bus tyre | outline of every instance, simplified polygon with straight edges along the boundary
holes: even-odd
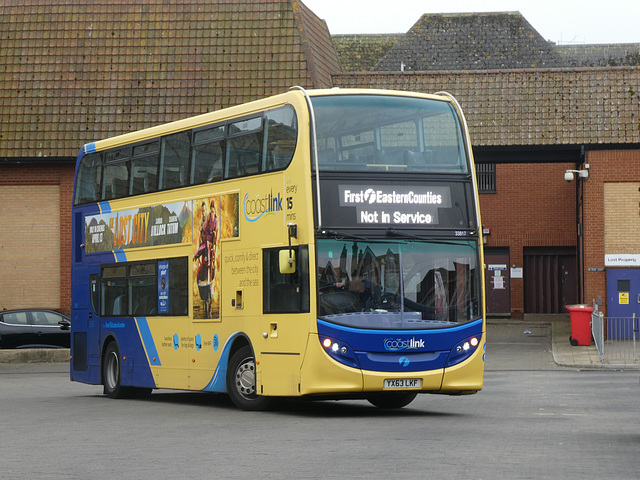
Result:
[[[231,400],[239,408],[246,411],[257,411],[266,409],[271,402],[270,398],[257,395],[256,390],[256,371],[255,360],[250,346],[244,346],[234,353],[230,359],[227,371],[227,390]]]
[[[104,389],[104,393],[110,398],[123,398],[126,391],[121,385],[121,381],[120,354],[119,349],[115,341],[108,344],[105,351],[102,362],[102,378]]]
[[[105,351],[102,363],[102,374],[104,393],[110,398],[118,399],[125,398],[145,398],[151,394],[153,388],[143,387],[123,387],[121,384],[121,371],[120,354],[119,349],[115,341],[111,341]]]
[[[418,394],[415,392],[381,392],[370,395],[367,399],[374,406],[387,409],[395,409],[405,407],[413,401]]]

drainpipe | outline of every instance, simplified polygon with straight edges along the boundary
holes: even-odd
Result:
[[[584,304],[585,273],[584,244],[584,183],[585,179],[578,178],[582,181],[575,182],[577,190],[576,195],[576,203],[578,226],[577,224],[578,238],[579,259],[578,266],[578,299],[579,303]],[[587,154],[585,145],[581,145],[580,166],[586,170],[590,167],[586,161]]]

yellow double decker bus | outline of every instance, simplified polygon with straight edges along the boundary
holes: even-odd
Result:
[[[77,158],[72,225],[72,295],[71,380],[103,385],[106,396],[117,398],[164,388],[227,393],[235,405],[246,410],[263,410],[276,397],[361,398],[381,407],[398,408],[409,404],[418,393],[469,394],[483,387],[485,337],[482,240],[474,166],[466,124],[457,102],[445,92],[433,95],[377,90],[306,90],[296,87],[281,95],[84,145]]]

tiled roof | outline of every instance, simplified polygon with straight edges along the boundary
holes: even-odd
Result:
[[[352,72],[373,70],[375,65],[387,52],[391,47],[404,37],[404,34],[359,34],[355,35],[332,35],[333,44],[339,58],[343,70]]]
[[[506,71],[458,71],[423,73],[352,73],[333,76],[333,84],[337,87],[383,88],[431,93],[443,90],[452,93],[460,102],[469,124],[472,143],[477,146],[512,146],[602,144],[640,144],[640,67],[610,67],[574,69],[526,69]]]
[[[293,1],[293,6],[295,17],[299,26],[300,34],[300,39],[311,74],[312,83],[314,88],[321,88],[330,86],[330,82],[331,74],[341,72],[340,64],[330,36],[328,28],[325,22],[319,18],[301,2]]]
[[[594,45],[567,45],[555,46],[556,50],[560,55],[564,64],[570,67],[623,66],[636,66],[640,65],[640,44],[596,44]]]
[[[326,25],[298,0],[77,0],[63,2],[56,0],[0,0],[0,158],[75,156],[82,143],[280,93],[293,85],[308,87],[330,87],[330,73],[341,70]]]
[[[501,13],[433,14],[424,14],[402,40],[398,41],[375,66],[374,70],[381,71],[433,71],[556,67],[561,66],[559,56],[551,44],[542,37],[519,12],[499,12]]]

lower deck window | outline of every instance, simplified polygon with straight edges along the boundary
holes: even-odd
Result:
[[[166,315],[177,316],[188,315],[188,261],[186,257],[103,266],[101,271],[100,292],[100,312],[102,316],[143,316]]]

